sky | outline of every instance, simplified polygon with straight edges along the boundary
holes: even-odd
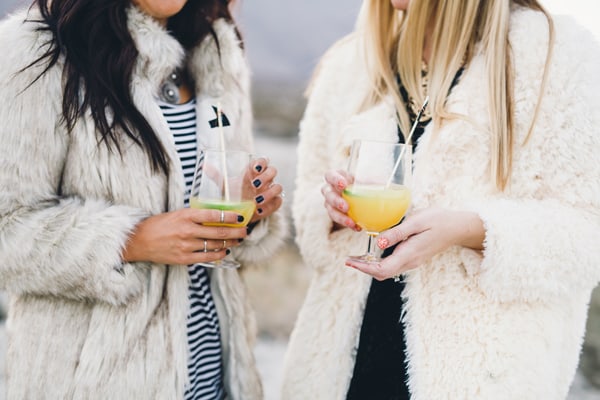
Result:
[[[320,56],[334,41],[349,32],[352,28],[362,0],[238,0],[240,7],[239,20],[246,43],[255,78],[261,79],[270,78],[281,80],[307,79]],[[570,15],[592,32],[600,43],[600,0],[539,0],[552,13]]]
[[[600,2],[597,0],[540,0],[543,6],[545,6],[551,13],[572,15],[577,21],[589,29],[594,34],[598,41],[600,41]]]

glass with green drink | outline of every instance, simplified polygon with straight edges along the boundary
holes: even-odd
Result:
[[[190,194],[190,207],[200,209],[213,209],[236,213],[244,217],[242,222],[233,224],[221,222],[205,223],[206,226],[242,227],[247,225],[254,213],[255,209],[254,193],[248,189],[250,169],[250,165],[252,158],[250,154],[245,151],[206,149],[200,152]],[[241,265],[230,256],[224,259],[211,262],[202,263],[199,265],[215,268],[237,268]]]

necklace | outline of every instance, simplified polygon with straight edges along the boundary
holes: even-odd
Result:
[[[428,65],[422,60],[421,73],[422,89],[425,96],[427,96],[428,90],[429,79],[428,72]],[[416,118],[421,107],[412,97],[413,96],[409,96],[409,113],[412,119]],[[428,107],[422,114],[419,122],[423,121],[429,121],[431,118],[431,111],[430,111],[432,107]]]
[[[160,90],[159,97],[164,101],[171,104],[178,104],[181,98],[179,88],[182,83],[182,74],[181,69],[177,68],[169,74],[169,75],[166,79],[162,84]]]

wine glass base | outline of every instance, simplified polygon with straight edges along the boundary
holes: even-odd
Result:
[[[209,268],[234,269],[236,269],[240,267],[240,263],[236,262],[237,261],[225,260],[218,260],[220,261],[210,262],[198,263],[198,265]]]
[[[381,260],[382,259],[376,256],[377,255],[369,254],[364,254],[366,255],[354,256],[350,256],[349,255],[348,260],[355,262],[367,264],[374,265],[380,264]]]

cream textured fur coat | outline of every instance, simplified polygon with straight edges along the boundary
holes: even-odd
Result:
[[[450,248],[406,275],[404,322],[412,398],[417,400],[456,399],[541,400],[564,399],[576,369],[590,295],[600,276],[600,51],[589,35],[568,19],[556,18],[557,41],[539,118],[530,141],[522,146],[538,96],[547,47],[547,21],[541,13],[517,9],[512,17],[510,33],[515,65],[515,100],[517,141],[511,187],[504,193],[497,193],[489,178],[489,143],[485,67],[483,57],[475,56],[447,101],[450,110],[474,118],[475,125],[460,119],[444,123],[433,138],[433,126],[428,127],[415,154],[413,188],[415,210],[433,206],[476,211],[485,223],[486,234],[483,254],[460,247]],[[314,275],[291,339],[285,363],[282,399],[344,399],[351,379],[370,277],[344,266],[344,257],[366,248],[366,234],[343,230],[330,234],[331,223],[324,208],[320,190],[326,169],[345,169],[352,139],[363,138],[397,141],[393,104],[387,100],[360,114],[355,113],[368,87],[359,43],[352,36],[334,47],[325,57],[315,82],[301,127],[297,187],[293,209],[298,243],[305,261],[314,268]]]
[[[119,273],[121,251],[132,228],[146,216],[183,207],[183,177],[171,135],[155,99],[161,81],[177,66],[186,61],[197,83],[198,97],[219,95],[230,120],[239,128],[237,137],[228,137],[229,144],[252,150],[248,67],[233,27],[221,20],[213,25],[220,41],[221,61],[213,39],[209,37],[184,60],[184,50],[162,27],[133,7],[128,12],[128,25],[140,53],[132,82],[133,100],[160,137],[171,161],[171,176],[152,173],[147,155],[124,137],[122,157],[98,145],[92,118],[79,121],[74,132],[68,136],[61,122],[62,70],[60,62],[34,84],[26,88],[42,70],[39,65],[17,73],[40,55],[40,47],[50,38],[46,32],[36,32],[34,23],[23,23],[25,13],[16,14],[0,24],[0,190],[0,288],[9,291],[11,299],[7,328],[9,339],[7,359],[8,399],[181,399],[187,375],[187,346],[186,329],[188,274],[185,266],[168,266],[145,263],[125,264]],[[214,269],[210,279],[221,326],[225,387],[232,399],[262,399],[262,390],[252,352],[254,324],[238,271]],[[276,214],[260,224],[233,254],[244,263],[254,263],[269,256],[280,243],[284,233],[284,219]],[[35,10],[28,17],[39,18]]]

